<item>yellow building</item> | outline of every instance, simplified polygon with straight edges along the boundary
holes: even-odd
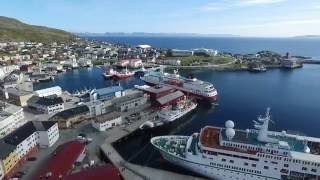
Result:
[[[16,165],[18,162],[18,157],[15,151],[16,147],[12,145],[4,143],[0,143],[0,165],[0,179],[6,179],[14,174],[14,169]]]

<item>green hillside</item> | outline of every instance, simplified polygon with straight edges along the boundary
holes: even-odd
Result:
[[[41,42],[62,41],[69,41],[75,38],[76,37],[72,34],[62,30],[40,26],[36,26],[23,23],[15,19],[2,16],[0,16],[0,41],[6,41],[10,40],[15,41],[28,41],[26,40]]]

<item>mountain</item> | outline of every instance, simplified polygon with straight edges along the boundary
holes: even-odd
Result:
[[[240,36],[229,34],[208,34],[190,33],[157,33],[139,32],[126,33],[124,32],[107,32],[105,33],[76,33],[77,35],[82,36],[112,36],[137,37],[240,37]]]
[[[320,37],[320,35],[305,35],[301,36],[296,36],[292,38],[314,38],[319,39]]]
[[[0,41],[9,41],[7,40],[16,41],[31,41],[42,42],[63,41],[69,41],[75,38],[76,36],[71,33],[61,30],[42,26],[38,26],[26,24],[16,19],[0,16]]]

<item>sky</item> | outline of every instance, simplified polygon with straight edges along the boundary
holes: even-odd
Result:
[[[16,18],[24,22],[32,24],[58,28],[73,32],[90,32],[95,33],[114,32],[182,33],[221,34],[229,34],[245,36],[262,37],[287,37],[305,35],[320,35],[320,0],[14,0],[6,1],[2,0],[0,8],[0,15],[10,17]]]

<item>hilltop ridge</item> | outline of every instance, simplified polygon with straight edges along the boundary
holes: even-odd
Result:
[[[67,32],[63,30],[56,29],[43,26],[30,25],[22,22],[16,19],[3,16],[0,16],[0,41],[35,41],[40,42],[61,41],[69,41],[76,38],[74,34]]]

